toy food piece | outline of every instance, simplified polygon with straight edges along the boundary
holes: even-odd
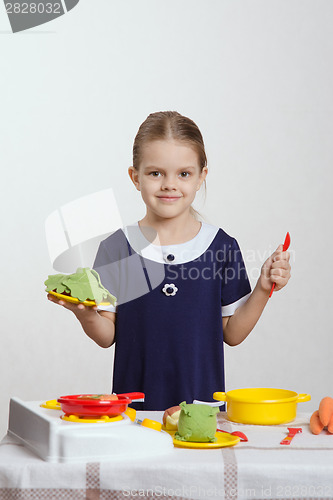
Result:
[[[217,420],[216,415],[219,411],[219,407],[212,407],[207,405],[195,404],[187,404],[183,401],[180,405],[181,410],[178,423],[178,430],[175,434],[175,439],[183,441],[200,442],[215,442],[216,438],[215,436],[217,425]]]
[[[94,269],[86,268],[78,268],[76,273],[68,275],[61,274],[49,275],[47,280],[45,282],[47,292],[51,291],[77,298],[81,303],[87,300],[94,301],[97,305],[102,302],[116,305],[116,297],[111,294],[101,283],[99,275]]]
[[[319,405],[319,409],[315,411],[312,415],[310,419],[310,429],[312,433],[316,435],[320,433],[325,427],[329,433],[333,433],[333,398],[329,397],[324,397],[321,401]]]
[[[317,409],[312,415],[310,418],[310,429],[313,434],[317,435],[324,429],[324,425],[320,422],[319,416],[319,412]]]
[[[81,395],[76,399],[87,400],[102,400],[109,401],[118,400],[118,396],[117,395],[109,394],[89,394],[85,395]]]
[[[181,407],[179,406],[176,406],[169,408],[164,412],[163,419],[163,423],[165,427],[166,430],[168,430],[172,431],[177,430],[179,417],[181,411]]]
[[[182,408],[178,405],[179,406],[174,406],[169,408],[166,410],[165,411],[163,415],[163,422],[164,426],[166,424],[167,416],[171,416],[170,417],[176,412],[180,411],[181,409]]]

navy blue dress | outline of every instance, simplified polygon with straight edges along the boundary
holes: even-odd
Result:
[[[164,410],[183,401],[191,404],[193,399],[211,401],[214,391],[225,391],[222,316],[231,316],[240,304],[246,301],[251,290],[241,253],[236,240],[217,227],[203,223],[199,233],[190,241],[179,245],[159,246],[150,244],[145,238],[137,224],[117,231],[101,243],[93,266],[100,274],[103,285],[117,297],[114,371],[113,378],[113,393],[140,391],[145,392],[145,402],[132,405],[138,409],[151,410]],[[112,306],[98,309],[115,311]]]

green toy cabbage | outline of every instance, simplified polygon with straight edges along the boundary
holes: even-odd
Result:
[[[201,404],[187,404],[185,401],[180,404],[181,410],[178,423],[178,431],[176,432],[174,437],[178,440],[196,442],[214,442],[217,440],[215,436],[217,425],[217,420],[216,415],[219,411],[219,408]]]
[[[83,303],[86,300],[95,301],[97,305],[103,302],[108,302],[114,305],[116,304],[116,297],[111,294],[101,283],[99,275],[94,269],[86,268],[78,268],[76,273],[68,275],[61,274],[49,275],[47,280],[44,282],[46,286],[46,291],[54,291],[61,294],[66,294],[76,298]]]

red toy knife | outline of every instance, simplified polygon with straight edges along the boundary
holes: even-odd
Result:
[[[291,241],[289,232],[287,232],[283,246],[283,252],[288,250],[288,249],[290,245],[290,241]],[[273,283],[269,297],[270,298],[272,296],[276,283]]]

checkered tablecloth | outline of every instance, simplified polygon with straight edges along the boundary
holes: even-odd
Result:
[[[224,413],[220,413],[218,417],[219,427],[229,431],[240,430],[246,434],[249,440],[232,447],[208,450],[175,448],[171,454],[148,460],[123,460],[118,462],[55,464],[45,462],[7,436],[0,443],[0,500],[93,500],[137,498],[198,499],[222,498],[251,500],[256,499],[298,499],[333,498],[333,436],[323,433],[317,437],[311,434],[308,427],[310,414],[299,414],[293,423],[279,426],[250,426],[228,422]],[[288,427],[302,427],[302,433],[297,435],[289,446],[283,446],[278,443],[286,436]],[[161,421],[162,412],[138,412],[139,418],[146,417]]]

